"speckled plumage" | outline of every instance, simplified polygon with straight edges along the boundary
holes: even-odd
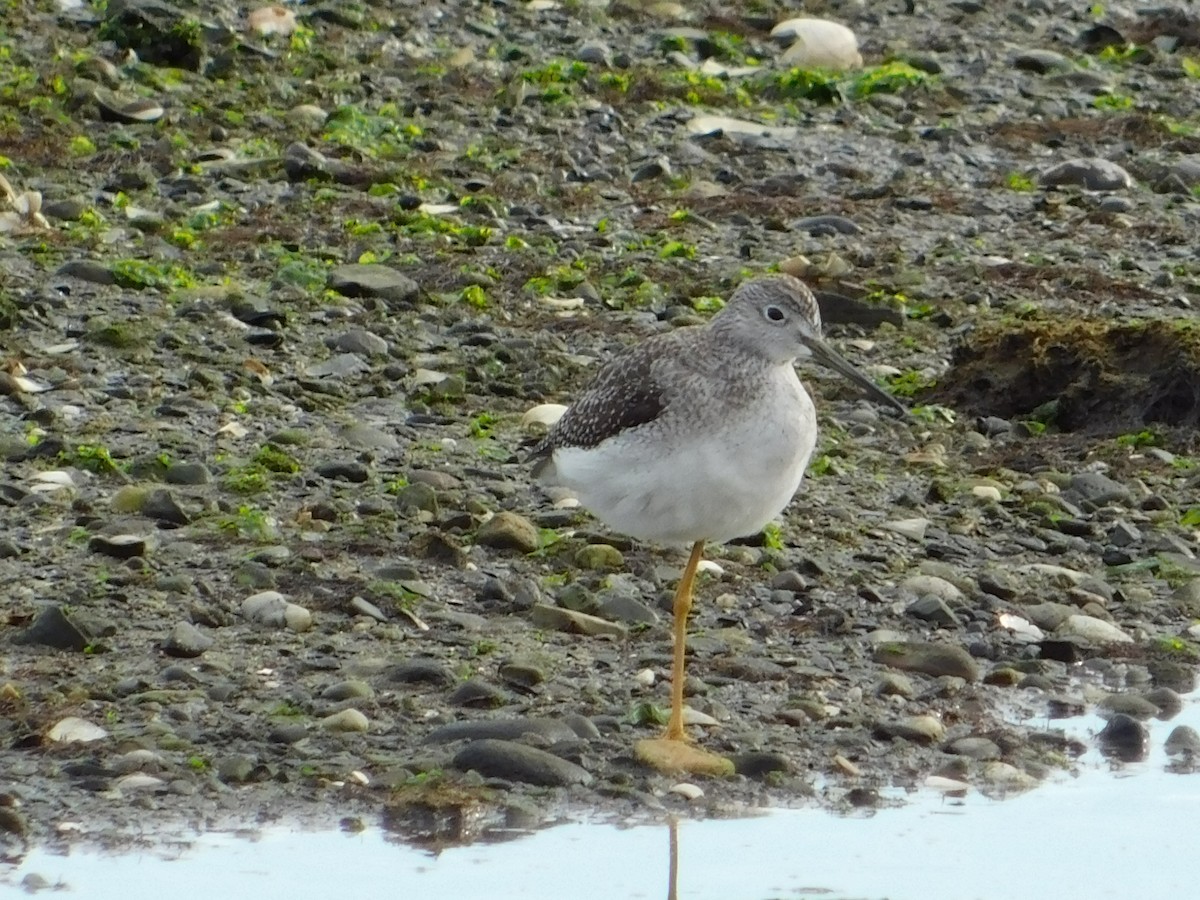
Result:
[[[811,292],[795,278],[776,274],[741,284],[725,308],[706,325],[657,335],[625,351],[606,364],[533,453],[539,458],[534,470],[541,479],[566,485],[601,520],[631,537],[669,543],[724,540],[756,532],[782,511],[798,488],[816,440],[815,408],[792,368],[795,359],[810,352],[894,403],[823,343],[818,305]]]

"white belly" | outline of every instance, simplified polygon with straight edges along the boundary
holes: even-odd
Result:
[[[795,379],[795,393],[786,392],[774,409],[758,409],[733,428],[730,423],[691,435],[690,439],[671,441],[661,432],[634,430],[591,449],[558,448],[553,455],[556,480],[573,491],[584,506],[613,529],[633,537],[660,543],[690,543],[701,539],[719,542],[755,533],[781,513],[797,491],[816,442],[816,418],[812,402]]]

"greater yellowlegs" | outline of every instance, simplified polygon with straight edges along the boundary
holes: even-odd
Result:
[[[662,769],[717,773],[728,770],[727,761],[687,744],[683,708],[686,625],[692,602],[693,581],[706,544],[755,534],[782,512],[797,491],[816,442],[817,426],[814,404],[792,368],[795,359],[809,355],[852,380],[874,398],[904,412],[904,407],[837,353],[823,340],[819,308],[812,292],[795,277],[771,274],[742,283],[710,323],[653,336],[609,361],[534,450],[534,472],[542,481],[566,486],[586,508],[613,529],[636,539],[692,547],[674,596],[672,707],[666,733],[661,739],[638,742],[637,756]]]

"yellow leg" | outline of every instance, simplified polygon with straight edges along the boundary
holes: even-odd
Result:
[[[687,621],[691,608],[695,574],[703,553],[704,541],[696,541],[675,594],[673,613],[674,649],[672,671],[672,708],[667,730],[663,737],[639,741],[635,747],[635,754],[640,761],[667,774],[689,773],[695,775],[722,776],[733,774],[734,766],[730,760],[697,747],[689,742],[683,728],[683,704]]]
[[[672,709],[665,737],[671,740],[686,740],[683,724],[683,715],[687,621],[691,609],[695,574],[703,553],[705,542],[701,540],[694,543],[674,597],[673,617],[674,650],[672,672]]]

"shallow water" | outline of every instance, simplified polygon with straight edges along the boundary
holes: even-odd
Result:
[[[1193,699],[1172,722],[1151,722],[1151,753],[1145,762],[1113,766],[1094,748],[1078,760],[1078,775],[1062,775],[1036,790],[1000,801],[973,792],[956,800],[922,789],[900,807],[841,817],[816,809],[777,811],[750,819],[667,822],[626,828],[588,823],[559,826],[505,842],[448,849],[437,855],[401,844],[378,828],[353,834],[274,827],[243,833],[209,833],[186,838],[189,843],[145,852],[112,854],[77,846],[64,855],[37,848],[17,866],[0,866],[0,894],[17,892],[28,875],[39,876],[72,896],[132,900],[166,897],[182,889],[193,897],[252,896],[260,900],[325,896],[418,897],[422,900],[460,900],[476,896],[588,900],[677,897],[681,900],[766,900],[804,897],[909,900],[1048,900],[1196,896],[1196,880],[1187,862],[1196,852],[1195,819],[1200,806],[1200,775],[1173,774],[1161,742],[1176,724],[1200,725],[1200,704]],[[1103,725],[1096,716],[1071,721],[1070,733],[1086,739]],[[676,893],[669,892],[673,842],[676,848]]]

